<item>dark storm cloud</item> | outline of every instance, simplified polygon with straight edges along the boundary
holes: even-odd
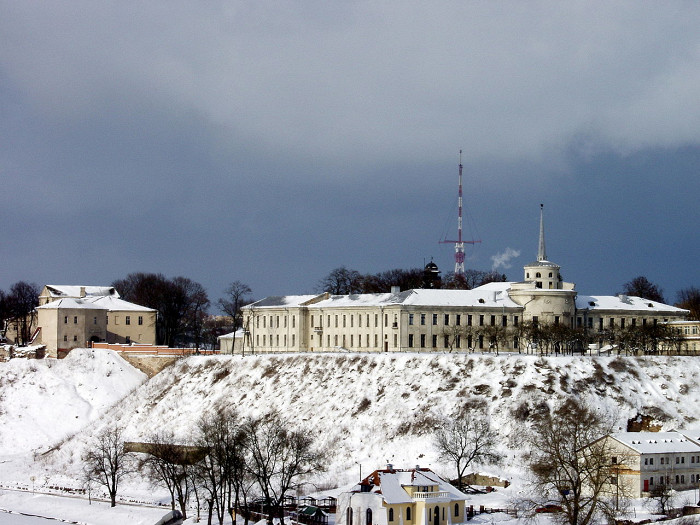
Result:
[[[0,23],[0,172],[4,189],[0,219],[4,225],[2,289],[19,280],[104,284],[133,271],[157,271],[199,279],[216,298],[229,280],[249,281],[256,294],[309,292],[322,274],[341,264],[366,272],[419,265],[432,256],[445,271],[452,265],[450,248],[436,244],[455,201],[457,151],[463,147],[469,209],[483,242],[470,252],[469,265],[488,270],[494,256],[513,249],[523,255],[510,261],[509,278],[520,279],[519,265],[534,257],[538,202],[546,202],[550,256],[564,266],[565,275],[587,293],[609,293],[639,272],[663,284],[669,297],[680,287],[698,284],[696,242],[688,242],[688,230],[700,217],[690,196],[698,191],[700,54],[700,8],[693,3],[579,2],[419,3],[239,2],[198,4],[186,2],[3,2]]]

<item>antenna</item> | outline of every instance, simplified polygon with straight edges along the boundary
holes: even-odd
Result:
[[[455,267],[454,271],[455,275],[464,275],[464,263],[465,259],[464,248],[464,244],[473,244],[482,242],[479,240],[464,241],[462,235],[462,226],[463,220],[462,216],[463,204],[463,197],[462,174],[463,170],[462,159],[462,151],[460,148],[459,153],[459,179],[458,202],[458,236],[457,240],[448,240],[438,241],[441,243],[455,245]]]

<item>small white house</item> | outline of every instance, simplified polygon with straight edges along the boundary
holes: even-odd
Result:
[[[336,525],[448,525],[464,523],[466,519],[466,495],[427,468],[418,467],[406,470],[395,469],[389,464],[386,469],[374,471],[349,492],[341,494],[338,500],[336,519]]]
[[[244,330],[240,329],[237,331],[222,335],[218,337],[219,348],[221,354],[232,354],[236,352],[241,353],[243,349]]]

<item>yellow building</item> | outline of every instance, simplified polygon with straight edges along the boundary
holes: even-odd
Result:
[[[368,352],[403,351],[417,352],[482,350],[497,351],[531,351],[537,342],[526,340],[523,326],[556,325],[581,332],[601,346],[609,339],[613,329],[684,321],[689,314],[688,310],[641,298],[621,295],[601,296],[580,295],[572,282],[564,282],[559,265],[548,260],[545,248],[543,216],[541,215],[537,259],[523,267],[523,280],[518,282],[494,282],[469,290],[455,290],[427,288],[369,294],[331,295],[327,293],[316,295],[271,296],[243,307],[244,345],[236,352],[255,353],[309,351],[345,351]],[[576,336],[568,340],[572,344],[568,351],[586,351]]]
[[[336,525],[452,525],[466,522],[466,495],[428,469],[418,467],[406,470],[394,469],[392,465],[387,465],[386,469],[374,471],[350,491],[341,495],[338,500],[336,519]]]
[[[87,346],[92,342],[156,344],[157,310],[125,301],[119,298],[118,292],[113,287],[46,285],[39,296],[40,305],[37,309],[37,334],[34,343],[46,345],[48,356],[62,356],[74,348]]]

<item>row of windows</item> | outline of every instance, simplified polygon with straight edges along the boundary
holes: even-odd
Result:
[[[671,483],[672,479],[674,479],[676,484],[682,485],[686,483],[686,479],[685,474],[676,474],[674,478],[670,476],[658,476],[656,479],[657,483],[662,485]],[[691,474],[689,479],[691,484],[700,483],[700,474]],[[648,480],[649,486],[653,486],[655,478],[652,475]]]
[[[597,327],[599,331],[603,331],[605,327],[604,324],[604,318],[597,318]],[[615,318],[608,318],[607,324],[609,328],[615,328],[618,324]],[[625,329],[628,318],[619,318],[619,328]],[[593,328],[595,318],[591,317],[587,317],[587,327],[591,329]],[[630,326],[633,327],[637,326],[637,318],[629,318]],[[583,317],[578,316],[577,319],[577,327],[583,327]],[[647,318],[641,318],[642,326],[646,326],[647,322]],[[657,319],[653,319],[653,324],[656,325],[658,321]],[[666,318],[663,322],[667,322]]]
[[[348,507],[346,511],[346,519],[347,525],[353,525],[353,511],[351,507]],[[369,507],[365,512],[365,521],[366,525],[373,525],[372,516],[372,511]],[[396,518],[393,507],[388,508],[388,522],[394,522]],[[405,520],[408,521],[412,520],[412,510],[410,506],[407,506],[405,510]],[[454,517],[459,517],[459,503],[454,503]],[[433,522],[433,509],[429,508],[428,522]],[[446,517],[445,506],[442,509],[442,520],[445,521]]]
[[[677,465],[686,463],[686,456],[675,456],[675,464]],[[668,465],[672,464],[671,458],[667,457],[660,457],[660,465]],[[700,464],[700,456],[690,456],[690,464]],[[654,465],[654,457],[644,458],[644,465]]]
[[[456,327],[462,325],[462,314],[443,314],[443,326],[450,326],[452,321]],[[508,315],[499,316],[495,315],[490,315],[488,320],[490,325],[494,326],[498,323],[504,327],[508,326]],[[473,326],[476,315],[466,314],[466,326]],[[478,326],[485,326],[487,317],[481,313],[478,317]],[[438,326],[439,314],[433,312],[431,321],[433,326]],[[408,325],[415,325],[415,314],[408,314]],[[421,313],[419,316],[420,325],[426,325],[426,318],[427,314]],[[513,317],[513,325],[517,327],[519,319],[517,315]]]
[[[444,335],[442,339],[443,348],[447,349],[454,348],[461,349],[463,341],[461,335],[452,336],[448,335]],[[482,349],[485,347],[485,339],[483,335],[478,335],[476,338],[476,344],[477,348]],[[419,334],[419,348],[427,348],[427,338],[426,334]],[[408,347],[411,348],[415,347],[416,340],[414,334],[408,334]],[[474,338],[470,335],[466,337],[466,348],[473,348]],[[438,335],[432,335],[431,340],[431,348],[438,348]],[[519,346],[519,338],[513,338],[513,348],[517,349]],[[487,342],[489,346],[494,346],[496,342],[493,339]]]
[[[261,321],[262,319],[262,327],[266,329],[269,321],[269,328],[280,328],[280,316],[278,315],[272,316],[274,315],[262,315],[257,317],[256,318],[256,328],[260,328]],[[288,316],[284,315],[286,316],[282,316],[283,323],[283,327],[287,329]],[[291,327],[295,329],[295,315],[291,315]]]
[[[125,324],[130,326],[131,322],[131,316],[126,315],[125,318]],[[138,316],[137,323],[138,321],[138,325],[143,325],[143,316]],[[73,315],[73,324],[78,324],[78,317]],[[97,316],[93,316],[93,324],[97,326],[97,320],[98,320]],[[64,324],[68,324],[69,316],[64,316]],[[115,324],[117,324],[118,317],[115,316]],[[110,317],[106,317],[106,322],[108,325],[109,318]]]
[[[271,334],[269,337],[269,345],[279,347],[280,345],[280,336],[278,335],[275,336],[274,345],[273,342],[273,337]],[[266,335],[262,335],[262,346],[265,347],[267,346],[268,340]],[[287,347],[287,336],[288,335],[284,334],[282,339],[283,347]],[[291,334],[291,346],[294,347],[295,345],[295,334]],[[256,346],[260,346],[260,336],[258,333],[256,336]]]

